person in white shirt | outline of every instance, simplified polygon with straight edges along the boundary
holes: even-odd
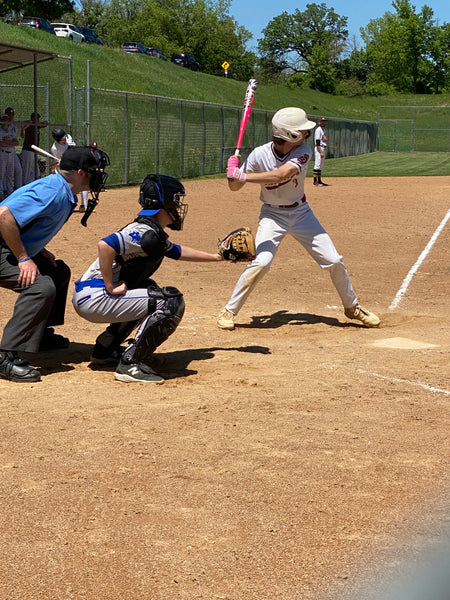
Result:
[[[261,209],[258,228],[255,238],[256,248],[256,258],[250,262],[240,277],[227,304],[218,315],[217,323],[220,329],[233,330],[235,326],[234,319],[258,281],[268,272],[280,244],[287,234],[292,235],[304,248],[322,269],[327,270],[344,307],[344,313],[347,318],[358,320],[365,327],[377,327],[380,322],[379,316],[360,306],[342,257],[336,249],[330,237],[319,222],[307,201],[304,191],[305,178],[312,151],[305,141],[309,131],[317,124],[308,120],[305,111],[296,107],[288,107],[277,111],[272,120],[272,141],[254,149],[239,169],[239,156],[229,157],[227,164],[228,187],[232,191],[237,191],[247,184],[256,184],[260,186]]]
[[[23,180],[22,167],[20,159],[18,154],[14,150],[13,159],[14,165],[13,182],[13,186],[14,190],[20,188],[23,184]],[[5,109],[5,113],[9,120],[9,131],[12,136],[18,140],[18,132],[22,126],[22,122],[14,120],[15,112],[12,107],[8,107]]]
[[[327,145],[328,142],[325,129],[326,120],[325,117],[319,117],[318,126],[315,131],[314,138],[315,142],[314,147],[314,156],[315,160],[314,164],[313,175],[314,179],[313,184],[316,187],[321,187],[329,185],[324,183],[321,178],[322,171],[324,164]]]
[[[54,142],[51,148],[51,153],[59,160],[62,156],[65,151],[71,146],[75,146],[76,145],[71,135],[66,133],[62,128],[57,127],[52,130],[52,135]],[[81,203],[79,206],[79,212],[85,212],[87,208],[89,192],[85,191],[81,191]]]

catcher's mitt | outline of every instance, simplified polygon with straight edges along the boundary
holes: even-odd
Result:
[[[223,239],[218,241],[218,253],[225,259],[233,262],[250,261],[254,259],[256,255],[255,248],[255,239],[249,227],[242,227],[231,232]]]

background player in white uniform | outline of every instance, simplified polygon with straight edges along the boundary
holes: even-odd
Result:
[[[54,141],[50,151],[57,159],[61,159],[62,155],[66,151],[68,147],[74,146],[76,145],[71,135],[66,133],[62,128],[58,127],[53,129],[52,134]],[[87,207],[88,201],[89,192],[83,191],[81,194],[81,202],[79,208],[79,212],[85,212]]]
[[[326,150],[328,142],[325,129],[326,120],[325,117],[319,117],[318,126],[315,131],[314,136],[314,163],[313,176],[314,178],[313,185],[317,187],[322,187],[329,185],[322,181],[321,176],[324,165]]]
[[[23,181],[22,166],[18,154],[14,151],[13,159],[14,161],[14,186],[14,191],[23,185]],[[18,140],[18,132],[22,126],[22,122],[16,121],[14,120],[15,114],[13,107],[9,107],[4,110],[10,122],[9,130],[12,136]]]
[[[98,336],[91,358],[93,362],[100,364],[118,364],[114,378],[126,382],[146,382],[161,383],[165,380],[150,367],[153,351],[175,331],[184,313],[184,301],[182,293],[174,287],[160,287],[150,278],[159,267],[164,257],[187,261],[208,262],[224,260],[218,253],[212,254],[170,242],[164,228],[181,230],[188,206],[182,202],[185,192],[183,185],[174,177],[154,174],[147,176],[141,185],[139,201],[142,207],[135,220],[120,230],[102,239],[98,244],[98,257],[75,284],[73,303],[76,312],[85,319],[98,323],[110,323],[106,330]],[[137,327],[135,337],[124,350],[119,347]]]
[[[237,191],[246,183],[259,184],[261,189],[260,196],[262,203],[258,229],[255,237],[256,247],[256,258],[249,264],[237,283],[230,299],[218,317],[218,326],[223,329],[234,329],[234,320],[255,285],[269,269],[279,245],[288,233],[300,242],[321,268],[327,269],[343,304],[346,317],[359,320],[366,327],[376,327],[381,322],[376,315],[360,306],[341,256],[337,251],[331,239],[312,212],[304,194],[304,184],[308,163],[311,157],[311,148],[304,142],[309,130],[315,126],[314,122],[308,120],[304,111],[295,107],[288,107],[278,111],[274,116],[272,122],[273,136],[272,141],[253,150],[240,170],[236,165],[238,159],[235,155],[228,160],[227,176],[230,190]]]
[[[14,147],[18,145],[18,141],[10,127],[10,122],[7,115],[5,114],[0,116],[0,201],[6,198],[13,192],[14,186],[14,158],[16,155]]]

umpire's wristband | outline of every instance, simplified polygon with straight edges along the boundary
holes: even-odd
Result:
[[[18,263],[21,263],[26,261],[31,260],[31,257],[27,256],[27,257],[22,258],[18,260]]]

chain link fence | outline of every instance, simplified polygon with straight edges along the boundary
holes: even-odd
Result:
[[[450,106],[380,106],[377,110],[378,134],[378,147],[379,151],[406,152],[450,152]]]
[[[90,68],[86,86],[73,88],[72,57],[59,57],[39,67],[37,86],[37,103],[42,120],[48,121],[49,126],[40,131],[40,145],[48,151],[53,143],[51,132],[57,125],[71,134],[77,144],[83,145],[95,140],[111,157],[108,185],[133,185],[139,183],[148,172],[162,172],[182,179],[224,173],[227,159],[234,151],[238,133],[242,108],[233,106],[97,88],[90,85]],[[373,122],[327,118],[328,157],[333,158],[376,151],[377,124]],[[10,105],[14,108],[16,120],[29,120],[34,104],[34,86],[30,83],[30,69],[20,69],[2,75],[0,86],[0,112]],[[274,111],[253,109],[242,143],[241,154],[245,159],[251,149],[271,139],[271,121]],[[51,167],[50,160],[39,157],[42,175],[48,173]],[[318,121],[318,115],[308,115],[312,119]],[[313,136],[308,142],[313,145]]]
[[[228,156],[234,152],[241,116],[241,107],[237,107],[120,91],[92,88],[90,92],[90,137],[109,153],[111,160],[109,182],[113,184],[137,184],[148,172],[162,172],[180,178],[188,178],[224,173]],[[329,158],[372,152],[376,149],[376,124],[372,122],[329,119],[327,123],[328,145]],[[245,133],[240,154],[245,158],[251,149],[271,139],[271,121],[274,111],[253,109]]]

